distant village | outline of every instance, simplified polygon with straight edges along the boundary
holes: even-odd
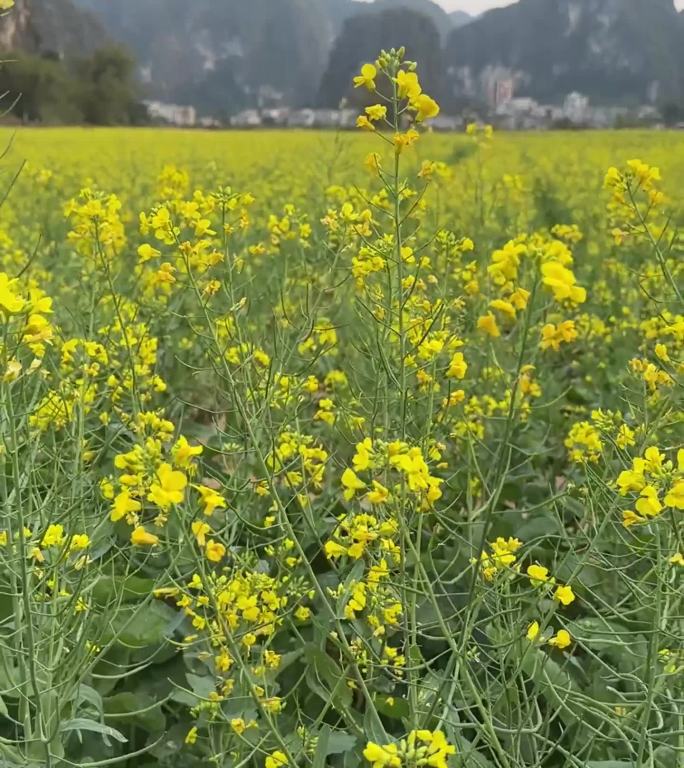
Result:
[[[663,124],[661,112],[652,104],[645,104],[634,108],[592,105],[588,96],[578,92],[567,93],[561,105],[542,104],[530,97],[516,95],[516,78],[504,69],[492,68],[483,73],[477,85],[479,108],[465,108],[460,115],[441,114],[431,122],[432,130],[442,132],[461,132],[469,122],[487,122],[501,130],[520,131],[550,130],[555,128],[582,129],[605,129],[625,127],[662,128]],[[267,87],[258,97],[261,107],[246,109],[224,120],[214,117],[200,116],[194,107],[151,100],[144,102],[150,119],[153,123],[184,128],[218,129],[223,128],[248,129],[272,128],[352,130],[355,126],[358,110],[343,106],[337,109],[313,108],[292,108],[283,104],[281,95]],[[476,91],[472,86],[469,90],[471,97]]]

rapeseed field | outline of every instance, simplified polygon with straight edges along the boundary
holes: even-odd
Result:
[[[354,83],[370,100],[354,133],[50,129],[2,130],[3,199],[0,226],[1,411],[0,634],[0,761],[3,766],[85,766],[267,768],[680,768],[684,763],[682,579],[684,568],[683,302],[684,134],[661,132],[499,134],[474,124],[461,136],[431,134],[429,126],[440,106],[421,89],[417,67],[393,50],[362,69]]]

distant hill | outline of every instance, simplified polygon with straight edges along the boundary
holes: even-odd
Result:
[[[128,46],[137,57],[141,74],[149,97],[194,104],[203,112],[217,114],[272,101],[280,94],[284,102],[294,106],[309,104],[315,100],[337,38],[347,22],[356,17],[368,18],[381,12],[422,14],[438,29],[437,56],[453,27],[471,18],[462,13],[448,14],[433,0],[376,0],[372,3],[349,0],[189,0],[73,0],[82,8],[96,15],[112,37]],[[406,38],[384,35],[387,46],[407,43]]]
[[[520,0],[517,4],[489,11],[473,22],[450,33],[446,48],[446,64],[461,77],[456,88],[464,92],[472,90],[482,76],[497,67],[509,71],[516,81],[516,92],[547,102],[557,101],[570,91],[580,91],[599,103],[639,103],[683,98],[684,27],[672,0]]]
[[[434,96],[441,97],[445,78],[445,71],[440,40],[440,33],[434,21],[427,15],[401,7],[384,10],[375,10],[351,16],[344,24],[330,54],[329,62],[320,86],[318,103],[323,106],[336,107],[344,97],[353,102],[359,102],[369,95],[365,91],[351,88],[352,78],[363,62],[372,61],[381,49],[396,46],[399,40],[405,45],[407,58],[420,62],[421,80],[424,85]]]
[[[473,18],[461,10],[448,14],[434,0],[184,0],[17,0],[15,10],[0,20],[0,48],[72,58],[90,53],[110,40],[124,44],[137,59],[138,73],[147,97],[195,105],[203,113],[222,117],[251,106],[333,104],[349,93],[347,80],[361,61],[376,55],[379,48],[406,44],[410,55],[418,59],[432,91],[444,100],[445,112],[464,100],[481,100],[485,83],[499,77],[514,80],[516,95],[527,95],[549,103],[560,102],[571,90],[585,93],[597,104],[684,103],[684,14],[677,13],[673,0],[524,0]]]
[[[451,24],[453,28],[457,28],[468,24],[473,21],[475,17],[470,15],[466,12],[460,10],[456,10],[449,14],[451,20]]]
[[[432,0],[375,0],[374,4],[369,2],[367,12],[370,13],[376,13],[386,10],[394,10],[404,8],[428,17],[435,25],[441,37],[445,38],[454,25],[452,17],[442,7]]]
[[[136,55],[150,96],[170,101],[182,100],[194,104],[204,111],[215,111],[218,105],[234,109],[259,102],[260,97],[281,94],[286,102],[294,104],[310,103],[314,96],[332,44],[340,25],[361,4],[348,0],[199,0],[76,0],[81,7],[97,14],[110,34],[128,46]]]

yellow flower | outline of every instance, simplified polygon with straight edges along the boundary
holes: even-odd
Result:
[[[282,766],[286,766],[290,764],[287,757],[281,750],[276,750],[266,757],[265,762],[265,768],[282,768]]]
[[[548,644],[561,650],[566,648],[571,645],[572,640],[570,634],[566,630],[562,629],[556,633],[556,635],[548,640]]]
[[[330,559],[341,557],[347,554],[347,549],[336,541],[328,540],[324,546],[324,551],[327,558]]]
[[[373,64],[367,63],[362,66],[361,71],[359,76],[354,77],[353,83],[355,88],[361,87],[365,87],[370,91],[375,90],[375,79],[377,75],[377,69]]]
[[[86,549],[90,546],[90,537],[86,534],[76,534],[71,537],[70,545],[69,548],[71,552]]]
[[[233,731],[239,735],[245,732],[247,725],[243,718],[234,718],[230,720],[230,725]]]
[[[412,101],[417,99],[422,91],[419,81],[418,76],[415,72],[408,72],[401,70],[397,73],[396,81],[398,94],[399,98],[407,98]]]
[[[198,735],[198,730],[196,726],[193,726],[188,732],[184,740],[185,744],[189,745],[193,745],[196,743]]]
[[[168,463],[162,463],[158,469],[156,474],[157,482],[152,484],[147,499],[166,511],[171,505],[182,503],[184,496],[184,491],[187,485],[187,476],[182,472],[174,470]]]
[[[207,524],[200,521],[196,521],[191,524],[191,530],[196,539],[198,546],[204,547],[206,543],[206,535],[211,531],[211,527]]]
[[[669,362],[670,360],[669,354],[666,345],[661,343],[657,343],[654,350],[657,357],[661,360],[665,362]]]
[[[436,101],[426,94],[420,94],[411,103],[412,108],[416,110],[416,120],[419,122],[436,117],[440,113],[440,108]]]
[[[450,362],[449,368],[447,372],[447,378],[455,378],[461,380],[465,377],[468,367],[463,354],[460,352],[456,352],[453,356]]]
[[[621,494],[625,495],[630,492],[640,492],[645,485],[645,481],[643,472],[640,467],[639,469],[626,470],[622,471],[618,477],[617,482],[618,487]],[[643,460],[635,460],[635,466],[637,461],[641,462]]]
[[[374,121],[378,121],[386,118],[387,112],[386,106],[377,104],[365,108],[365,112],[369,120]]]
[[[0,0],[0,10],[3,10],[2,11],[11,9],[15,4],[15,0]]]
[[[573,591],[571,587],[566,585],[559,585],[554,594],[554,598],[559,601],[562,605],[567,606],[571,604],[576,599]]]
[[[623,450],[636,444],[635,435],[634,431],[627,425],[623,424],[619,429],[616,438],[616,445]]]
[[[6,368],[5,372],[2,377],[3,382],[11,382],[16,380],[20,375],[22,371],[23,367],[21,363],[15,359],[9,361]]]
[[[624,510],[623,513],[623,526],[626,528],[636,525],[640,525],[648,522],[646,519],[638,515],[632,510]]]
[[[149,244],[143,244],[138,247],[137,252],[140,262],[144,263],[156,257],[161,255],[161,252],[153,247]]]
[[[366,157],[364,161],[364,166],[372,173],[378,173],[381,168],[381,156],[376,152],[370,152]]]
[[[0,273],[0,309],[8,314],[15,314],[21,312],[24,308],[27,302],[14,292],[16,281],[10,279],[6,273]]]
[[[194,486],[200,494],[204,514],[209,517],[212,516],[216,509],[224,509],[227,507],[227,503],[223,496],[213,489],[199,484],[198,486]]]
[[[221,543],[213,540],[211,540],[206,543],[205,553],[208,560],[212,562],[220,562],[223,558],[225,556],[226,550],[225,546]]]
[[[567,301],[574,304],[580,304],[586,302],[586,289],[576,285],[576,279],[572,271],[559,262],[555,261],[548,261],[543,264],[541,268],[543,283],[552,290],[555,299],[560,302]]]
[[[373,483],[373,490],[368,492],[366,496],[367,500],[372,504],[376,505],[385,503],[390,499],[390,494],[388,489],[380,483],[374,480]]]
[[[203,451],[203,446],[191,446],[184,436],[180,436],[172,450],[172,456],[175,464],[182,469],[186,469],[190,467],[195,457],[201,455]]]
[[[489,306],[507,316],[512,320],[514,320],[516,316],[516,310],[512,303],[508,301],[501,299],[495,299],[490,302]]]
[[[681,552],[676,552],[673,556],[669,558],[669,563],[673,565],[684,566],[684,556]]]
[[[654,474],[658,474],[662,469],[662,467],[665,457],[656,446],[649,446],[644,453],[644,467],[647,472]]]
[[[357,117],[356,124],[357,128],[365,130],[374,131],[375,127],[366,115],[361,115]]]
[[[123,518],[140,511],[142,507],[141,503],[131,497],[130,493],[126,488],[115,497],[110,514],[110,519],[115,522],[119,521]]]
[[[364,758],[372,764],[372,768],[401,768],[402,763],[401,758],[398,753],[398,748],[396,744],[391,744],[383,746],[369,741],[363,752]]]
[[[492,338],[498,338],[501,334],[495,317],[490,311],[487,314],[480,317],[477,322],[477,328]]]
[[[549,580],[548,569],[538,564],[534,564],[527,567],[527,575],[529,576],[532,586],[539,586]]]
[[[526,636],[527,640],[533,642],[538,637],[540,630],[540,626],[538,622],[534,621],[529,626],[527,630]]]
[[[60,524],[51,524],[48,528],[43,537],[40,546],[43,548],[47,548],[61,546],[64,542],[64,527]]]
[[[159,544],[159,538],[155,535],[148,532],[146,530],[143,526],[137,526],[131,534],[131,543],[135,546],[153,546]]]
[[[662,505],[658,497],[658,492],[656,488],[651,485],[646,485],[641,491],[641,496],[636,502],[635,506],[637,512],[646,517],[656,517],[662,510]]]
[[[348,468],[342,473],[341,482],[344,488],[344,498],[348,501],[352,499],[355,496],[356,492],[366,488],[366,484],[360,479],[352,469]]]
[[[419,133],[414,129],[410,129],[405,133],[398,133],[394,135],[393,140],[396,153],[400,154],[405,148],[409,147],[419,139]]]
[[[540,346],[542,350],[551,349],[559,352],[561,343],[570,343],[576,340],[577,336],[577,332],[575,328],[574,321],[568,320],[557,325],[547,324],[542,328],[542,337],[540,342]]]
[[[672,487],[666,495],[664,500],[666,506],[680,510],[684,510],[684,480],[678,480]]]

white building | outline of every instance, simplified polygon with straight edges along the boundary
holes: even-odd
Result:
[[[306,108],[306,109],[295,110],[290,113],[287,118],[287,125],[291,127],[310,128],[317,124],[316,114],[314,110]]]
[[[241,128],[255,128],[261,126],[262,122],[261,116],[258,110],[254,109],[247,109],[230,118],[230,122],[231,126]]]
[[[587,122],[590,116],[589,101],[589,97],[577,92],[572,92],[567,95],[564,101],[563,110],[564,117],[576,125],[581,125]]]
[[[150,119],[165,122],[172,125],[180,127],[192,127],[196,125],[197,121],[197,116],[196,109],[191,106],[180,105],[156,101],[144,101]]]

